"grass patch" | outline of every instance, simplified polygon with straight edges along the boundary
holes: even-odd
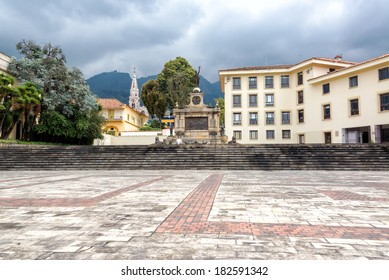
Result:
[[[0,144],[4,144],[21,145],[43,145],[58,146],[62,146],[66,144],[57,143],[45,142],[25,141],[18,140],[14,140],[6,139],[8,140],[2,139],[0,139]]]

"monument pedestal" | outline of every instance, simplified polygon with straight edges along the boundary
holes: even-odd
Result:
[[[199,88],[194,88],[193,92],[190,95],[190,104],[181,109],[176,107],[173,111],[175,119],[175,129],[176,137],[182,139],[184,143],[191,143],[196,142],[205,144],[222,144],[222,138],[220,134],[219,117],[220,119],[220,110],[219,106],[213,107],[206,106],[203,102],[203,94]]]

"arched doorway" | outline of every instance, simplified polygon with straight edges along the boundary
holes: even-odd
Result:
[[[114,136],[118,136],[119,131],[117,127],[113,126],[110,126],[106,127],[104,131],[106,132],[104,133]]]

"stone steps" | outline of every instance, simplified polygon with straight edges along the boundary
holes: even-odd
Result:
[[[389,147],[385,145],[265,145],[203,146],[198,146],[67,146],[0,146],[0,170],[35,169],[67,169],[71,170],[88,169],[198,169],[239,170],[284,170],[288,169],[305,170],[389,170]]]

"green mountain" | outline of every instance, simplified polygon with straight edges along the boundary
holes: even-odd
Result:
[[[94,94],[100,98],[115,98],[126,104],[128,104],[129,95],[132,79],[129,73],[123,73],[115,71],[111,72],[105,72],[94,76],[88,79],[87,83]],[[201,75],[200,83],[200,87],[204,94],[204,104],[215,104],[214,99],[215,98],[223,97],[223,93],[221,91],[220,84],[219,82],[211,83],[203,77]],[[137,80],[140,91],[144,83],[149,80],[156,79],[156,74],[151,76],[138,78]],[[141,97],[141,91],[140,94]]]

